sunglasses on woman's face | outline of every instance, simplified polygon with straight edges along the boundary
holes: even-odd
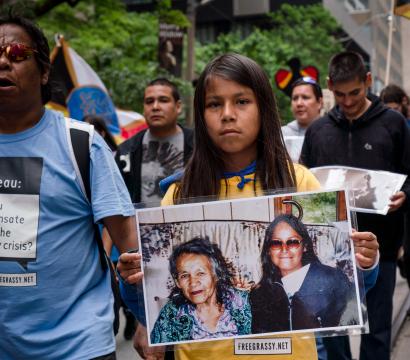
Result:
[[[279,240],[271,240],[270,244],[270,248],[275,251],[283,250],[281,249],[284,247],[286,247],[288,249],[297,249],[301,246],[302,240],[296,239],[289,239],[285,242],[283,242]]]
[[[0,58],[4,53],[7,59],[12,62],[20,62],[29,59],[33,54],[37,52],[36,50],[26,45],[18,43],[12,43],[2,46],[0,46]]]

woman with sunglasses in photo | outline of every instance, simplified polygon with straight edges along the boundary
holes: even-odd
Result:
[[[252,314],[252,333],[261,333],[338,326],[351,294],[351,284],[345,274],[339,269],[321,264],[314,251],[312,241],[305,226],[299,219],[292,215],[279,215],[269,226],[266,232],[261,254],[262,277],[258,285],[252,290],[250,295]]]
[[[167,190],[161,205],[170,205],[183,202],[190,198],[222,199],[226,198],[259,196],[270,190],[306,191],[319,189],[320,185],[314,176],[305,167],[292,163],[284,145],[276,102],[268,76],[258,64],[251,59],[241,55],[232,53],[218,56],[207,65],[198,80],[194,98],[195,124],[195,144],[193,153],[184,172],[163,180],[161,188]],[[254,359],[255,353],[236,354],[234,341],[228,340],[199,344],[183,344],[175,347],[175,358],[179,360],[220,359],[232,359],[249,360]],[[279,354],[280,360],[306,359],[313,360],[318,357],[314,338],[303,339],[295,335],[291,337],[292,347],[292,354]],[[373,266],[377,261],[377,238],[369,233],[355,233],[352,238],[358,245],[363,260],[361,265],[367,267]],[[121,256],[119,270],[129,283],[135,283],[133,260],[138,258],[135,254],[126,254]],[[141,336],[138,347],[139,351],[144,354],[154,352],[146,344],[146,337]],[[257,355],[259,360],[275,358],[275,353]],[[164,358],[157,352],[155,356],[159,359]]]

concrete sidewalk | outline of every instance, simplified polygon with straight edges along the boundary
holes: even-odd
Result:
[[[400,331],[392,353],[392,360],[408,360],[410,357],[410,317],[408,316],[407,316]]]
[[[402,341],[406,339],[402,335],[407,331],[409,337],[410,335],[410,326],[409,319],[406,317],[407,311],[410,307],[410,294],[407,282],[405,279],[400,276],[399,271],[397,271],[396,284],[393,301],[393,312],[392,335],[392,344],[397,346],[393,349],[392,360],[406,360],[410,359],[410,344],[408,336],[407,339],[407,344],[398,344],[398,340]],[[360,341],[360,336],[350,336],[350,341],[353,360],[359,359]],[[406,352],[402,353],[404,348],[408,348]],[[403,321],[405,323],[402,328]],[[406,356],[404,358],[398,356]]]

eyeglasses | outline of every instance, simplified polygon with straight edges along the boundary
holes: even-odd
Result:
[[[20,62],[28,59],[35,53],[38,51],[26,45],[19,43],[13,43],[2,46],[0,46],[0,58],[4,52],[7,59],[12,62]]]
[[[297,249],[301,246],[302,240],[296,239],[289,239],[285,242],[283,242],[279,240],[271,240],[270,244],[270,248],[275,251],[278,251],[282,249],[285,247],[288,249]]]

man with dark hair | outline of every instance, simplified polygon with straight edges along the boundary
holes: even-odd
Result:
[[[138,203],[142,202],[150,206],[159,205],[162,197],[159,187],[159,181],[182,169],[191,154],[193,137],[192,131],[177,124],[177,120],[182,110],[182,105],[177,87],[170,80],[163,78],[159,78],[150,82],[147,86],[144,93],[144,116],[148,125],[148,129],[138,133],[120,145],[116,155],[116,160],[131,196],[133,202]]]
[[[307,130],[301,156],[302,162],[309,168],[328,165],[341,165],[376,170],[382,170],[406,174],[410,174],[410,134],[402,114],[388,108],[376,97],[367,93],[372,81],[371,74],[367,72],[362,56],[353,52],[343,52],[334,56],[330,61],[328,86],[335,96],[336,106],[325,116],[314,122]],[[367,294],[368,315],[370,326],[370,334],[362,336],[360,359],[389,359],[392,315],[392,301],[395,284],[397,255],[403,232],[403,208],[407,205],[410,194],[410,177],[399,191],[391,197],[389,213],[385,216],[365,213],[357,213],[358,230],[365,229],[376,234],[380,245],[380,253],[381,257],[379,275],[376,285]],[[329,352],[329,359],[349,359],[351,356],[347,338],[324,339],[327,346],[334,346],[335,342],[339,344]]]
[[[408,110],[409,104],[410,106],[410,101],[409,97],[402,88],[396,85],[392,84],[387,86],[381,91],[380,96],[381,101],[391,108],[397,111],[401,112],[406,119],[409,117]],[[408,119],[408,124],[410,123],[410,119]]]
[[[120,145],[116,154],[116,160],[128,189],[133,203],[142,203],[146,206],[160,206],[162,196],[159,186],[161,180],[183,169],[192,152],[193,146],[193,131],[177,124],[177,120],[182,108],[179,92],[175,84],[165,78],[157,78],[146,85],[144,96],[144,108],[143,113],[149,128],[140,132]],[[143,308],[141,306],[134,345],[140,354],[147,356],[150,351],[147,346],[147,338]],[[166,357],[172,357],[172,353],[166,352]]]
[[[60,113],[45,109],[44,104],[50,99],[49,76],[50,69],[49,48],[45,36],[35,24],[23,18],[10,15],[0,18],[0,246],[0,356],[1,360],[26,359],[96,359],[115,360],[115,351],[113,298],[109,272],[100,260],[94,229],[95,222],[102,222],[109,232],[121,253],[136,247],[136,235],[134,210],[128,194],[108,147],[99,135],[90,137],[90,150],[86,155],[90,160],[91,202],[82,190],[83,185],[71,155],[67,132],[71,127],[90,129],[84,124],[66,118]]]

